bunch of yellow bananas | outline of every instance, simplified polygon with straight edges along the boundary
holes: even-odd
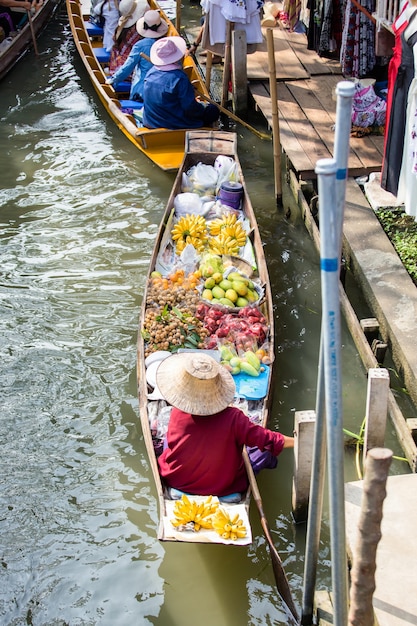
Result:
[[[234,226],[237,222],[237,217],[235,213],[231,213],[229,214],[223,215],[223,217],[212,220],[209,224],[209,229],[210,235],[215,236],[220,234],[224,228],[230,226]]]
[[[174,242],[176,242],[176,251],[179,255],[184,249],[187,244],[192,244],[198,252],[204,249],[207,239],[206,221],[204,217],[196,214],[187,214],[181,217],[171,231],[171,236]]]
[[[208,242],[209,250],[211,253],[219,255],[237,255],[239,252],[240,245],[238,240],[230,235],[225,234],[221,233],[221,234],[215,237],[211,237]],[[246,240],[246,234],[245,236],[245,242]]]
[[[218,507],[218,502],[212,502],[212,496],[210,496],[198,504],[195,500],[190,500],[184,493],[179,501],[178,499],[173,507],[174,519],[171,520],[172,525],[180,529],[186,528],[198,531],[202,528],[209,529],[213,529],[212,518]]]
[[[213,220],[209,223],[209,231],[211,238],[209,241],[209,248],[213,253],[221,255],[224,254],[230,254],[228,255],[238,254],[239,248],[245,245],[247,237],[246,233],[242,226],[241,222],[237,219],[236,214],[232,213],[217,219]]]
[[[238,513],[232,517],[229,514],[223,507],[219,507],[213,517],[212,524],[215,531],[224,539],[230,539],[234,541],[247,535],[246,527],[243,524],[243,520],[240,518]]]

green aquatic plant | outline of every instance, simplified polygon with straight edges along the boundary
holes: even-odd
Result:
[[[417,284],[417,223],[412,216],[406,215],[402,209],[392,208],[381,208],[374,211],[384,231],[390,240],[398,255],[401,261],[416,286]]]

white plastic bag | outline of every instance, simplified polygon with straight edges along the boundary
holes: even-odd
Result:
[[[177,195],[174,199],[175,215],[179,217],[189,214],[197,214],[199,215],[203,213],[203,209],[201,199],[199,195],[195,193],[189,192],[185,192]]]
[[[191,168],[187,173],[187,179],[192,182],[194,192],[203,195],[215,195],[217,184],[217,178],[218,178],[216,169],[212,166],[200,162]]]
[[[223,181],[230,181],[239,182],[239,175],[237,163],[230,157],[223,155],[218,155],[214,163],[214,167],[217,173],[217,189],[219,189]]]

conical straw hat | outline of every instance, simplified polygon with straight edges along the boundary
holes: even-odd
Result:
[[[185,412],[195,415],[212,415],[225,409],[233,400],[235,393],[235,384],[231,374],[211,357],[206,354],[197,352],[174,354],[161,362],[156,373],[156,381],[159,389],[167,402],[173,406]]]

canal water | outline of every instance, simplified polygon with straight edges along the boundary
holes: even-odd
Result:
[[[0,623],[9,626],[28,624],[38,626],[127,626],[151,624],[159,626],[231,626],[288,624],[276,589],[269,554],[254,504],[251,510],[255,542],[249,547],[163,544],[156,539],[158,513],[156,495],[139,424],[135,372],[137,327],[146,271],[159,222],[175,176],[157,170],[110,122],[87,79],[73,44],[64,8],[38,40],[39,58],[31,53],[1,82],[0,319],[0,433],[1,453],[0,484]],[[295,411],[314,409],[320,329],[320,284],[318,256],[288,191],[284,189],[284,208],[277,210],[274,195],[271,144],[238,127],[239,154],[261,230],[273,286],[277,336],[275,397],[270,426],[291,434]],[[303,572],[305,526],[294,526],[291,515],[292,453],[283,452],[277,469],[260,475],[259,483],[272,535],[284,563],[296,602],[300,607]],[[346,427],[358,433],[365,409],[366,376],[349,335],[343,328],[343,398]],[[327,509],[325,505],[318,569],[318,587],[330,587],[330,560]],[[346,480],[356,479],[353,451],[346,450]],[[389,424],[392,447],[401,454]]]

